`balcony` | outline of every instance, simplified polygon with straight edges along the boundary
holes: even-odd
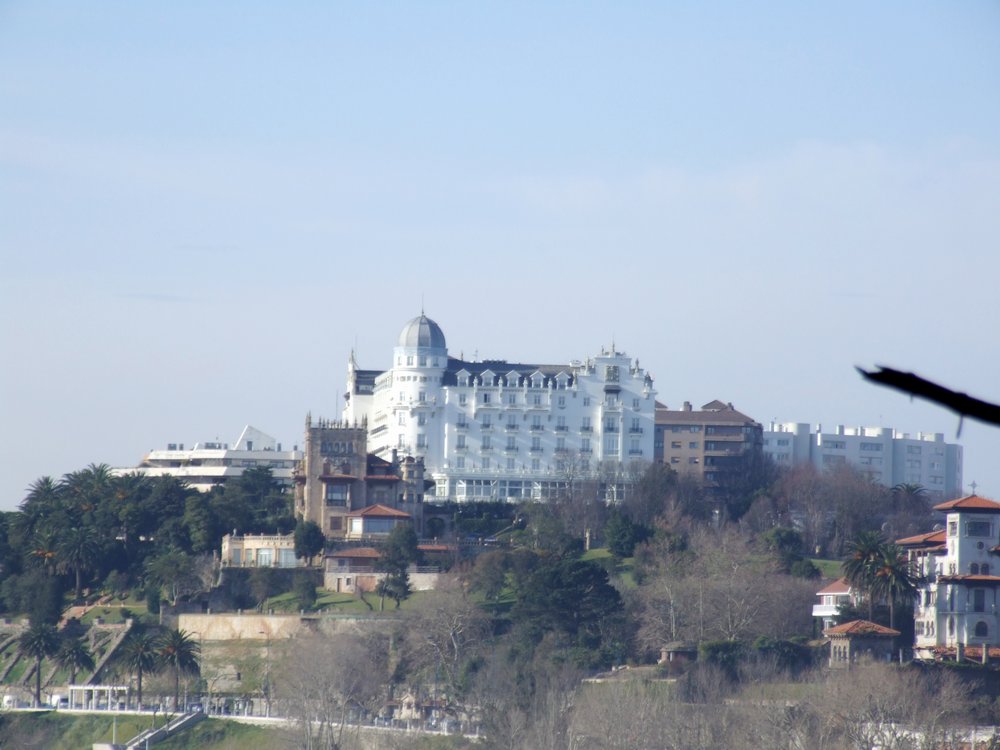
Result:
[[[493,430],[493,426],[492,423],[483,423],[480,428],[482,432],[489,432]]]
[[[505,431],[511,432],[519,430],[519,425],[512,423],[507,423],[504,427]]]
[[[565,425],[556,425],[554,429],[557,432],[567,432],[569,428]]]
[[[632,434],[643,434],[644,430],[643,428],[639,427],[633,427],[629,429],[629,433]]]
[[[470,427],[468,422],[459,422],[455,424],[457,430],[466,430]]]
[[[519,448],[515,446],[508,446],[504,448],[504,453],[511,454],[515,454],[519,452]]]
[[[584,454],[588,454],[586,455],[592,454],[593,450],[590,448],[580,448],[579,453]]]
[[[618,433],[620,431],[618,426],[605,426],[604,431],[605,435],[606,434]]]
[[[579,431],[582,433],[592,433],[593,431],[593,427],[588,425],[585,425],[580,427]]]
[[[529,452],[533,454],[543,453],[543,448],[541,447],[536,447],[532,446],[534,447],[529,448]]]
[[[629,451],[629,455],[632,456],[639,456],[643,455],[643,451],[640,449],[630,449]]]
[[[544,431],[544,426],[540,425],[533,424],[529,428],[531,432],[539,432]]]

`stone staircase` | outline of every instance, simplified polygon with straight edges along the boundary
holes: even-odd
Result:
[[[162,727],[154,729],[152,728],[145,730],[127,742],[125,746],[126,750],[139,750],[164,740],[195,725],[207,717],[203,712],[190,712],[176,717]]]
[[[114,655],[116,650],[132,629],[135,620],[130,619],[125,621],[120,632],[114,638],[108,646],[104,654],[98,661],[93,672],[86,679],[81,682],[85,685],[94,684],[99,677],[102,670]]]

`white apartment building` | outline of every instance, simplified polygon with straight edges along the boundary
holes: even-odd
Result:
[[[906,549],[913,567],[924,579],[914,610],[915,626],[915,654],[919,659],[983,657],[983,647],[987,649],[987,656],[1000,656],[994,648],[1000,644],[1000,601],[998,597],[1000,578],[1000,503],[973,494],[937,505],[934,509],[945,513],[945,529],[898,540],[898,544]]]
[[[359,370],[353,352],[349,361],[343,421],[368,425],[368,450],[386,458],[393,450],[424,459],[426,475],[434,480],[434,499],[521,499],[549,497],[574,477],[597,476],[614,468],[653,460],[655,394],[652,377],[615,346],[595,357],[562,365],[523,364],[497,360],[467,361],[449,356],[444,335],[437,323],[422,314],[404,325],[392,354],[392,366],[387,370]]]
[[[959,495],[962,490],[962,446],[945,442],[943,433],[900,433],[888,427],[846,427],[840,424],[834,432],[823,432],[821,425],[813,431],[807,423],[772,423],[763,435],[763,450],[780,466],[792,466],[811,463],[820,471],[845,463],[859,469],[875,481],[889,487],[899,484],[915,484],[923,486],[932,498],[941,500]]]
[[[207,492],[231,478],[240,476],[246,468],[266,467],[271,469],[273,477],[283,484],[291,486],[295,464],[303,458],[303,453],[296,448],[290,451],[283,451],[281,445],[272,437],[251,426],[247,425],[233,444],[212,441],[195,443],[192,447],[186,449],[184,444],[169,443],[165,449],[150,451],[137,467],[112,469],[114,474],[121,475],[132,473],[148,476],[174,476],[184,480],[189,486],[203,492]]]

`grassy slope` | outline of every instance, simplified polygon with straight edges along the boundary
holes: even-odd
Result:
[[[111,742],[113,718],[109,716],[59,714],[55,712],[42,713],[14,713],[0,714],[0,750],[78,750],[95,742]],[[287,730],[254,726],[218,719],[207,719],[189,730],[156,745],[159,750],[181,750],[196,747],[200,750],[278,750],[292,747]],[[456,738],[416,736],[408,743],[397,745],[415,750],[454,750],[461,748],[474,747],[473,743]],[[118,742],[124,743],[151,725],[151,717],[118,716]]]

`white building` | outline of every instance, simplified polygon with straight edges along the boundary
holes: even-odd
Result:
[[[232,478],[240,476],[246,468],[265,467],[271,469],[273,477],[283,484],[291,485],[295,464],[303,458],[303,453],[296,448],[290,451],[283,451],[281,445],[272,437],[248,425],[232,445],[219,442],[200,442],[187,449],[184,444],[169,443],[165,449],[150,451],[142,460],[139,466],[132,468],[117,468],[112,471],[117,475],[134,473],[146,476],[174,476],[184,480],[190,487],[206,492]]]
[[[859,469],[876,482],[890,487],[900,484],[918,484],[925,488],[933,499],[942,499],[959,495],[962,489],[962,446],[945,442],[943,433],[901,433],[887,427],[846,427],[840,424],[833,433],[823,431],[819,425],[814,432],[807,423],[772,423],[763,435],[763,450],[780,466],[792,466],[811,463],[820,471],[845,463]]]
[[[404,325],[392,354],[392,367],[386,371],[358,369],[353,353],[349,361],[343,420],[352,423],[368,422],[368,450],[387,458],[392,450],[424,459],[427,474],[435,481],[435,499],[516,499],[549,497],[572,477],[595,476],[612,468],[653,461],[655,394],[652,378],[624,353],[612,349],[590,359],[559,365],[516,364],[501,360],[467,361],[448,356],[444,334],[435,322],[422,315]]]
[[[813,605],[812,616],[821,621],[821,631],[831,628],[836,624],[836,620],[840,607],[857,604],[857,598],[850,585],[845,578],[840,578],[817,592],[819,602]]]
[[[1000,584],[1000,503],[974,495],[936,505],[934,509],[945,513],[945,529],[896,541],[906,550],[915,569],[924,579],[914,611],[915,625],[915,655],[920,658],[982,658],[984,648],[1000,646],[1000,600],[997,595]]]

